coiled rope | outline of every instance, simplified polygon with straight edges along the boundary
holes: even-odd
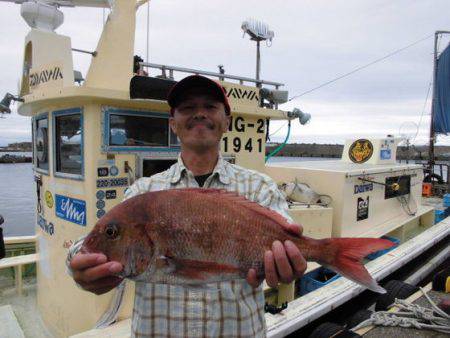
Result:
[[[373,313],[370,318],[362,322],[351,330],[355,331],[370,325],[377,326],[402,327],[406,328],[413,327],[417,329],[427,329],[450,334],[450,315],[447,314],[442,310],[433,302],[422,288],[419,288],[433,308],[428,308],[422,307],[416,304],[413,304],[401,299],[395,299],[393,306],[399,307],[400,311],[396,312],[381,311]]]

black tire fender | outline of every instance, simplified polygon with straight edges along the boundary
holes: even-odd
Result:
[[[420,289],[418,287],[398,280],[391,280],[385,284],[384,287],[386,289],[387,293],[379,296],[376,303],[375,307],[375,311],[386,311],[394,302],[396,298],[401,299],[405,299]]]
[[[428,174],[424,177],[423,182],[427,183],[436,182],[440,184],[443,184],[444,182],[443,178],[440,175],[433,173],[429,174]]]
[[[349,318],[346,321],[348,330],[349,329],[353,329],[351,328],[355,327],[362,322],[368,319],[369,319],[373,312],[367,309],[361,309],[355,313]]]

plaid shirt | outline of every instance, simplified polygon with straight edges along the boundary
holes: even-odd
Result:
[[[265,329],[264,294],[261,286],[254,289],[243,279],[239,280],[207,284],[205,287],[199,288],[140,282],[136,282],[136,288],[132,324],[132,337],[265,337]],[[275,210],[290,221],[291,219],[287,212],[287,205],[284,197],[278,189],[276,184],[266,175],[231,164],[220,158],[212,174],[205,182],[204,188],[216,188],[236,192],[248,199]],[[148,178],[142,178],[138,180],[126,191],[125,199],[132,197],[145,192],[178,188],[199,187],[192,173],[184,165],[180,156],[178,162],[165,171]]]

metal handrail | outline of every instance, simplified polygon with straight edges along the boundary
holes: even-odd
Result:
[[[253,78],[244,77],[240,76],[230,75],[223,73],[212,72],[194,69],[173,66],[169,66],[160,64],[142,62],[139,64],[144,67],[159,69],[163,70],[163,75],[165,75],[165,71],[168,70],[170,75],[168,76],[173,79],[173,71],[189,73],[201,75],[217,77],[220,79],[229,79],[236,80],[240,81],[240,84],[243,84],[243,82],[249,82],[257,84],[262,84],[275,86],[277,89],[285,84],[272,81],[260,80]]]
[[[72,51],[78,52],[80,53],[89,54],[93,56],[94,57],[98,56],[97,55],[97,52],[95,51],[93,52],[81,49],[73,48],[72,47]]]

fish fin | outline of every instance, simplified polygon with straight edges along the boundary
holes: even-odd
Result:
[[[213,274],[234,274],[240,272],[239,268],[231,265],[215,263],[216,262],[208,262],[196,260],[180,259],[173,259],[176,269],[174,273],[189,279],[198,280],[203,280],[207,279],[208,275]]]
[[[292,225],[283,216],[278,213],[255,202],[249,200],[235,192],[231,192],[223,189],[214,189],[192,188],[185,188],[181,189],[173,189],[169,191],[175,191],[192,192],[204,194],[209,195],[220,195],[221,198],[237,203],[241,204],[242,206],[254,211],[261,215],[270,219],[281,226],[291,235],[297,236],[299,235],[295,232],[288,231]]]
[[[380,293],[386,293],[385,289],[378,285],[378,284],[370,275],[363,264],[361,263],[362,259],[369,254],[380,250],[389,248],[395,245],[394,243],[386,239],[366,238],[334,238],[326,240],[333,251],[325,250],[322,252],[332,252],[336,253],[331,258],[327,258],[326,263],[318,262],[323,265],[337,272],[347,278],[359,284],[361,284],[373,291]]]

